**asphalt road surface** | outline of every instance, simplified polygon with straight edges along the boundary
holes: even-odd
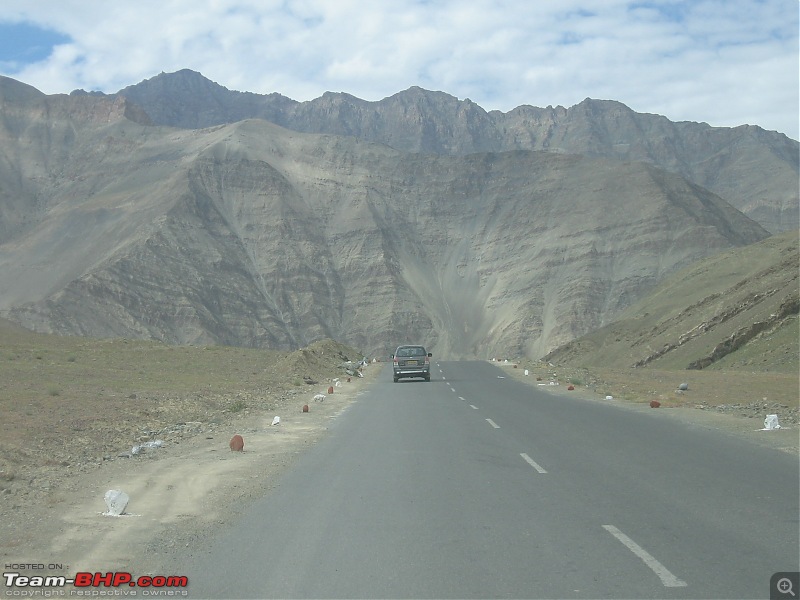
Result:
[[[302,455],[271,490],[186,567],[193,598],[770,598],[770,577],[778,571],[797,571],[800,561],[799,457],[758,446],[718,431],[679,422],[658,411],[635,411],[604,403],[551,395],[506,376],[505,370],[486,362],[450,362],[433,364],[432,381],[410,380],[394,384],[386,367],[375,384],[332,424],[330,434]]]

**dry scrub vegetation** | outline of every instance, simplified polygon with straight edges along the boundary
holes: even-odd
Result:
[[[158,439],[178,443],[182,438],[215,430],[233,417],[282,409],[289,402],[297,402],[300,391],[323,391],[333,377],[346,377],[343,366],[348,361],[358,362],[362,358],[356,350],[326,339],[294,353],[215,346],[201,347],[175,347],[152,342],[121,339],[104,340],[36,334],[0,320],[0,506],[14,507],[30,492],[50,492],[61,481],[78,472],[88,472],[109,461],[126,460],[135,444]]]

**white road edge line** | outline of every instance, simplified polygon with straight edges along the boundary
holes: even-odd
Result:
[[[495,422],[490,419],[487,418],[486,420],[493,428],[497,429],[501,428]]]
[[[674,575],[650,554],[617,528],[612,525],[603,525],[602,527],[610,533],[644,562],[661,580],[665,587],[684,587],[688,584]]]
[[[525,453],[521,453],[520,456],[538,472],[541,474],[545,474],[548,472],[539,465]]]
[[[478,407],[474,405],[471,404],[470,407],[473,409],[478,410]]]

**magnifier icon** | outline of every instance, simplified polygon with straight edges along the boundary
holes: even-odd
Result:
[[[797,597],[793,590],[793,586],[792,581],[788,578],[784,578],[779,579],[776,583],[776,587],[778,591],[782,594],[788,594],[793,597]]]

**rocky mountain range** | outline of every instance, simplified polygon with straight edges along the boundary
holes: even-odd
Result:
[[[780,225],[797,207],[797,141],[752,127],[724,130],[696,124],[673,124],[662,117],[635,114],[617,103],[589,101],[571,109],[518,109],[502,117],[440,93],[412,89],[375,104],[332,93],[310,103],[224,90],[191,72],[163,75],[113,95],[80,93],[48,96],[23,83],[0,77],[0,314],[33,330],[63,334],[152,338],[171,343],[217,344],[294,349],[327,336],[375,355],[387,355],[398,342],[424,342],[440,357],[540,356],[607,323],[670,274],[706,256],[766,239],[771,233],[715,192],[679,171],[697,172],[723,189],[748,187],[763,191],[765,225]],[[520,123],[550,120],[548,143],[532,124],[511,133],[511,114]],[[636,128],[678,137],[625,142]],[[656,147],[670,150],[677,168],[668,169],[653,158]],[[500,148],[476,147],[500,136]],[[510,139],[527,140],[510,149],[502,145]],[[279,114],[293,114],[293,123],[280,122]],[[488,128],[482,118],[506,125]],[[585,150],[572,149],[584,137]]]
[[[298,102],[276,93],[264,95],[229,90],[190,70],[164,73],[118,92],[143,108],[156,124],[195,129],[255,118],[264,119],[294,131],[343,135],[385,144],[404,152],[464,155],[473,153],[531,150],[605,157],[615,160],[645,162],[679,175],[717,194],[773,233],[796,228],[800,222],[798,174],[800,155],[797,142],[784,135],[748,125],[732,128],[712,127],[704,123],[672,122],[660,115],[637,113],[618,101],[587,99],[571,108],[520,106],[508,112],[487,111],[468,99],[460,100],[448,94],[413,87],[376,102],[365,101],[345,93],[328,93],[312,101]]]

